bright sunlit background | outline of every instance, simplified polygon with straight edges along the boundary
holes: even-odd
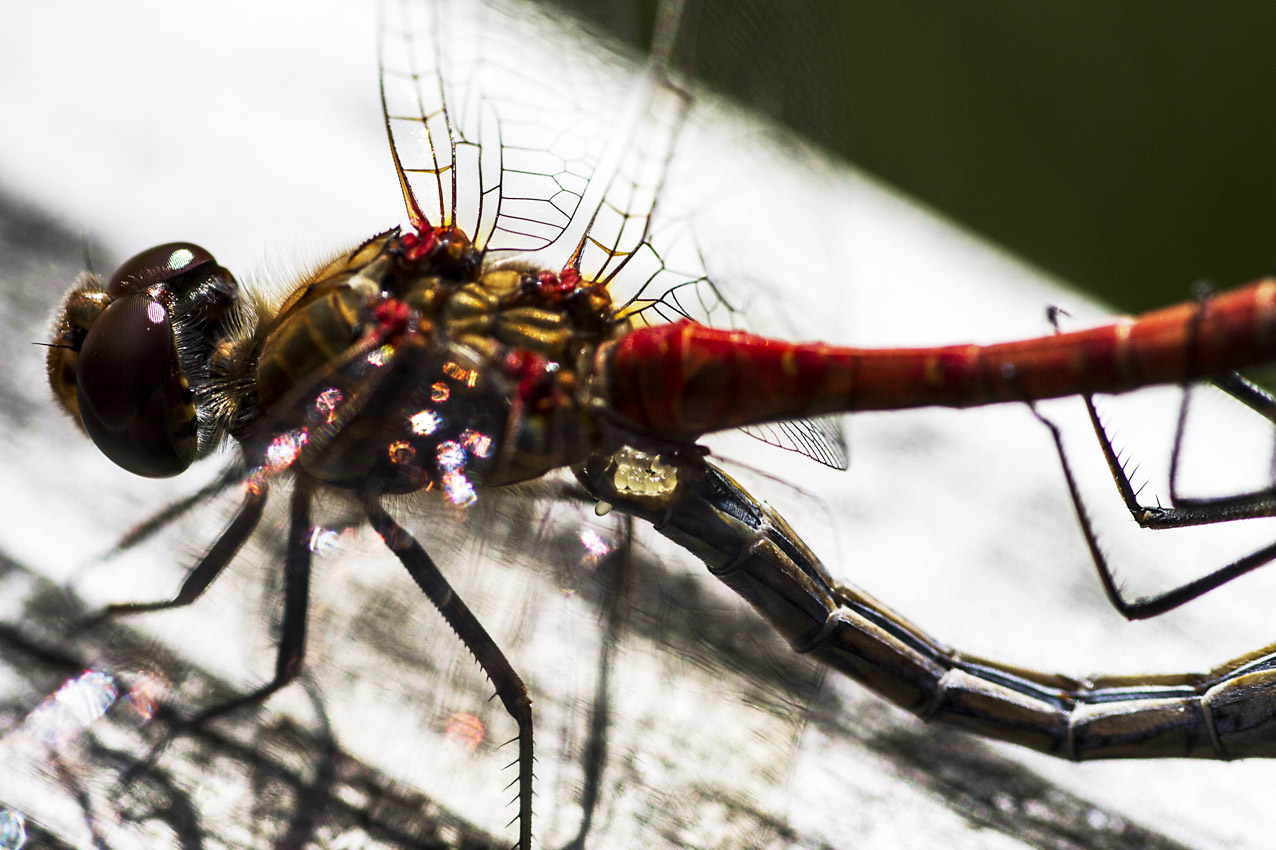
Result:
[[[1144,281],[1162,287],[1156,296],[1104,295],[1122,307],[1181,299],[1199,276],[1230,285],[1266,270],[1268,214],[1241,211],[1244,195],[1268,201],[1240,142],[1262,138],[1225,116],[1265,115],[1264,83],[1205,82],[1205,70],[1261,62],[1269,27],[1166,14],[1007,4],[882,4],[707,0],[694,41],[708,79],[787,119],[804,118],[803,132],[970,228],[973,239],[855,174],[769,145],[774,136],[729,109],[694,126],[680,173],[730,191],[701,193],[674,179],[662,199],[694,199],[707,257],[733,298],[752,279],[794,313],[790,335],[884,346],[1003,340],[1047,332],[1042,308],[1067,296],[989,244],[995,241],[1073,284]],[[101,268],[155,242],[193,237],[247,279],[296,268],[402,219],[376,97],[375,17],[371,0],[171,5],[158,0],[48,0],[41,4],[0,3],[0,98],[10,132],[0,132],[0,402],[0,557],[9,565],[0,622],[12,634],[60,629],[64,607],[151,597],[173,586],[229,515],[230,504],[204,506],[163,539],[92,571],[125,528],[195,487],[186,478],[158,485],[120,474],[51,409],[39,348],[49,315],[86,254]],[[852,683],[831,676],[819,701],[788,687],[759,695],[740,686],[791,667],[791,655],[760,650],[749,677],[716,662],[743,644],[738,623],[761,623],[734,598],[716,609],[684,591],[684,574],[715,587],[699,564],[642,527],[637,534],[653,593],[633,595],[684,633],[636,629],[619,673],[601,812],[591,846],[639,846],[643,828],[662,839],[642,846],[747,846],[745,841],[697,842],[679,827],[722,824],[738,836],[760,816],[803,846],[1157,848],[1270,846],[1272,761],[1070,764],[927,727]],[[1170,616],[1130,626],[1102,599],[1045,432],[1021,406],[864,415],[851,422],[852,469],[845,474],[783,456],[767,468],[759,445],[746,445],[730,472],[780,511],[837,572],[956,646],[1016,663],[1075,672],[1203,669],[1270,641],[1274,572],[1249,577]],[[509,841],[503,768],[510,756],[494,744],[476,757],[436,746],[460,712],[488,712],[489,741],[505,740],[509,722],[491,703],[479,673],[375,541],[365,536],[324,553],[308,658],[339,746],[376,774],[343,772],[333,799],[366,801],[324,811],[362,820],[327,844],[354,846],[365,823],[424,824],[417,789]],[[589,505],[555,505],[557,573],[534,547],[491,543],[502,524],[417,521],[463,598],[487,600],[481,619],[518,633],[538,711],[565,709],[538,731],[538,815],[547,835],[576,818],[578,757],[567,746],[588,718],[600,629],[588,595],[558,581],[581,561],[582,530],[607,531]],[[145,641],[54,635],[54,644],[128,674],[119,645],[165,663],[196,706],[221,678],[237,690],[256,682],[273,661],[269,627],[282,534],[264,533],[201,604],[118,628]],[[325,763],[315,705],[296,687],[241,724],[222,724],[244,741],[281,718],[300,718],[308,746],[239,747],[212,771],[202,749],[169,752],[174,786],[195,801],[195,826],[235,847],[271,840],[277,825],[308,824],[321,794],[279,795],[276,777],[297,774],[298,752]],[[49,832],[116,847],[161,847],[154,822],[117,816],[115,750],[89,761],[93,778],[75,786],[39,757],[0,759],[0,802]],[[1129,585],[1141,593],[1196,574],[1226,558],[1214,538],[1142,535],[1117,501],[1079,404],[1051,406],[1091,474],[1086,500]],[[1179,395],[1170,390],[1105,403],[1104,412],[1150,476],[1167,456]],[[1192,410],[1206,416],[1203,472],[1265,472],[1270,449],[1233,436],[1253,423],[1205,397]],[[85,665],[60,672],[8,645],[0,653],[0,684],[10,717],[24,717]],[[633,45],[645,45],[651,23],[629,1],[606,12]],[[1240,553],[1276,537],[1249,523],[1217,530]],[[507,24],[523,39],[545,38],[523,15]],[[529,528],[532,506],[509,512],[511,529]],[[777,749],[765,760],[724,733]],[[1101,311],[1080,304],[1073,321],[1094,322]],[[746,782],[771,782],[776,793],[740,792]],[[722,638],[700,638],[702,622],[720,623]],[[536,618],[506,616],[509,598]],[[717,181],[734,170],[763,180]],[[1211,158],[1235,179],[1202,169]],[[428,846],[413,834],[394,846]],[[776,240],[752,238],[759,222]]]

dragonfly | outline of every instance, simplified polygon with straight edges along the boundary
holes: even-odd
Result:
[[[958,697],[968,683],[995,690],[1003,701],[975,718],[991,727],[1008,724],[1009,703],[1040,698],[1042,715],[1079,705],[1115,707],[1095,719],[1112,721],[1133,708],[1199,705],[1179,685],[1067,683],[952,655],[873,600],[834,581],[785,523],[703,458],[693,444],[708,431],[843,411],[931,404],[971,405],[1130,389],[1154,382],[1204,377],[1271,356],[1251,326],[1264,320],[1264,285],[1172,309],[1131,324],[1007,345],[920,351],[857,351],[784,345],[746,333],[654,319],[682,315],[717,297],[708,278],[684,277],[669,288],[649,286],[623,305],[611,292],[612,282],[639,265],[629,258],[655,244],[656,202],[633,198],[632,186],[658,185],[676,146],[687,95],[660,57],[630,106],[655,128],[640,144],[583,158],[591,178],[578,195],[555,179],[553,191],[515,189],[509,176],[558,177],[541,166],[523,169],[497,156],[521,150],[503,136],[517,128],[518,114],[464,91],[436,109],[424,106],[427,86],[451,67],[442,33],[458,23],[425,3],[390,7],[421,21],[420,29],[391,17],[383,45],[386,118],[413,230],[376,236],[294,289],[292,298],[253,324],[244,321],[233,279],[204,251],[186,242],[145,252],[122,266],[106,284],[72,293],[49,362],[55,389],[73,412],[118,404],[120,363],[154,366],[155,348],[112,350],[120,324],[195,329],[203,340],[178,346],[179,359],[200,361],[204,381],[242,388],[244,367],[257,371],[257,399],[219,398],[213,426],[202,432],[198,378],[157,367],[160,380],[142,390],[138,410],[164,397],[160,414],[132,417],[125,440],[92,413],[78,417],[108,456],[137,473],[166,476],[217,444],[221,429],[241,442],[246,493],[243,511],[174,603],[190,600],[248,536],[275,479],[294,476],[293,531],[308,529],[309,486],[353,490],[372,524],[423,585],[432,577],[426,557],[375,497],[429,488],[456,505],[484,498],[484,491],[569,465],[592,497],[615,510],[648,520],[721,573],[801,649],[904,702],[904,690],[928,688]],[[529,847],[532,817],[532,726],[519,679],[457,607],[458,631],[485,661],[519,724],[518,838]],[[492,357],[461,322],[445,331],[466,341],[436,361],[412,348],[424,340],[422,317],[465,301],[503,303],[497,312],[469,306],[471,320],[523,355]],[[297,675],[304,636],[304,585],[292,583],[276,679],[245,702],[263,698]],[[361,331],[340,351],[296,352],[295,330],[308,333],[352,310]],[[834,435],[801,424],[772,438],[841,464]],[[903,644],[953,675],[902,674],[865,667],[876,651],[904,663]],[[368,437],[367,427],[385,415],[402,418],[407,441]],[[1166,721],[1136,730],[1148,735],[1193,736],[1202,730]],[[288,574],[305,574],[309,552],[293,534]],[[1016,731],[1065,747],[1044,723]],[[932,708],[940,719],[965,716],[943,697]],[[472,177],[480,188],[468,210],[458,188]],[[565,245],[564,259],[534,263],[529,257]],[[733,565],[717,548],[758,553]],[[459,429],[440,436],[432,411]],[[607,212],[619,210],[620,225],[607,232]],[[618,203],[608,190],[617,185],[631,196]],[[853,642],[882,638],[871,653]],[[1230,670],[1211,679],[1220,687],[1232,681]],[[575,395],[579,411],[558,419]],[[217,706],[204,720],[245,703]],[[426,391],[409,406],[400,394]],[[1086,748],[1069,730],[1067,746]],[[673,266],[655,257],[666,278]]]

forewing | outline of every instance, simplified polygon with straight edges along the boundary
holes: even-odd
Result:
[[[576,217],[621,106],[622,76],[616,72],[625,64],[607,49],[585,48],[578,30],[538,11],[519,8],[516,17],[507,4],[389,0],[383,6],[381,45],[382,83],[388,127],[408,188],[431,225],[457,225],[485,250],[521,254],[545,249],[556,242]],[[579,67],[569,78],[594,80],[607,96],[587,98],[564,83],[563,61]]]

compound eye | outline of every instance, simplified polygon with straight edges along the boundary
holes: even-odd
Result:
[[[85,337],[78,360],[76,378],[76,397],[81,421],[88,435],[109,459],[130,472],[147,477],[168,477],[182,472],[193,460],[196,453],[194,418],[185,381],[182,377],[167,308],[142,292],[119,297],[101,312]]]
[[[161,284],[202,265],[216,262],[210,252],[196,244],[185,242],[173,242],[153,247],[141,252],[120,265],[110,278],[107,285],[107,292],[113,297],[132,292],[144,291],[157,284]]]

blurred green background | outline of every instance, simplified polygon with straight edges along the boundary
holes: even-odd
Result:
[[[1182,2],[1139,0],[1038,3],[1021,0],[861,2],[857,0],[700,0],[695,37],[696,72],[708,85],[779,119],[828,149],[1041,268],[1124,309],[1137,310],[1186,298],[1194,281],[1208,280],[1223,289],[1276,271],[1276,121],[1272,120],[1276,80],[1276,3]],[[634,45],[647,45],[656,0],[559,0]]]

